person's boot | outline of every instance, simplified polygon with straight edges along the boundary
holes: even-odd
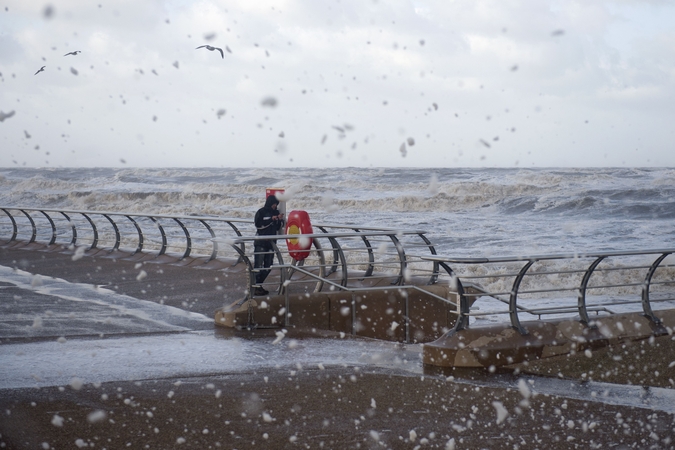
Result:
[[[269,292],[263,288],[261,287],[256,287],[254,290],[254,295],[257,296],[263,296],[268,294]]]

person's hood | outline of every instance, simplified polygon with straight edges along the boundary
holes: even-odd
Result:
[[[279,202],[275,196],[273,195],[269,195],[271,196],[268,196],[265,203],[265,207],[270,207],[275,204],[279,205]]]

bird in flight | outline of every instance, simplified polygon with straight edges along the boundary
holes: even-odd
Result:
[[[76,56],[78,54],[82,52],[80,51],[73,51],[71,52],[67,53],[63,56],[73,55]]]
[[[46,66],[42,66],[34,75],[36,75],[41,72],[43,72]]]
[[[203,45],[198,47],[195,49],[205,48],[210,51],[212,51],[216,50],[220,52],[221,56],[221,58],[224,58],[224,54],[222,49],[217,47],[215,47],[208,45]]]

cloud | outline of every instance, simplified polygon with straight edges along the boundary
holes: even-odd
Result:
[[[12,165],[12,160],[31,165],[115,165],[123,158],[128,166],[373,165],[440,166],[589,165],[645,164],[643,159],[631,156],[637,144],[650,148],[653,164],[675,164],[662,119],[673,99],[675,90],[669,63],[675,56],[675,36],[667,25],[675,18],[675,7],[668,3],[619,1],[601,3],[521,0],[507,6],[496,0],[358,2],[263,1],[259,2],[198,1],[102,2],[72,0],[54,3],[54,14],[47,22],[42,15],[44,5],[13,1],[0,14],[0,27],[8,32],[0,37],[0,108],[17,112],[0,130],[3,146],[12,150],[0,156],[0,165]],[[208,44],[232,50],[221,56],[195,50],[209,33],[216,35]],[[28,151],[21,132],[33,129],[40,149]],[[415,136],[415,149],[404,158],[396,151],[408,136]],[[337,136],[331,126],[347,122],[356,125],[347,138]],[[276,152],[279,131],[284,129],[287,152]],[[76,60],[63,60],[63,53],[82,49]],[[268,96],[279,103],[274,109],[260,103]],[[48,68],[36,78],[32,74],[44,64]],[[490,148],[475,143],[490,138]],[[227,115],[215,115],[225,104]]]

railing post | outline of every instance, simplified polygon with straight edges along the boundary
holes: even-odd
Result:
[[[248,282],[248,292],[247,297],[250,301],[253,297],[253,289],[252,287],[255,283],[255,275],[253,271],[253,267],[249,259],[246,255],[244,251],[238,246],[234,244],[230,244],[233,248],[239,255],[241,260],[245,263],[246,267]]]
[[[285,301],[285,306],[284,323],[284,327],[289,327],[290,325],[290,301],[288,289],[284,289]]]
[[[125,215],[125,217],[131,221],[135,227],[138,235],[138,244],[134,254],[141,252],[143,250],[144,242],[143,234],[141,229],[137,222],[129,215]]]
[[[200,218],[199,221],[209,232],[212,238],[212,252],[207,262],[209,262],[215,259],[217,255],[218,251],[218,244],[216,239],[216,234],[206,221]],[[233,227],[235,231],[239,236],[241,235],[237,229]],[[244,250],[243,243],[242,245],[242,250]]]
[[[94,249],[97,247],[98,243],[98,231],[96,226],[92,219],[86,214],[84,213],[80,213],[89,223],[92,228],[93,234],[93,239],[91,247],[90,245],[90,250]]]
[[[52,232],[52,236],[50,240],[48,245],[50,245],[54,244],[56,240],[57,232],[55,224],[53,220],[45,211],[41,210],[40,211],[48,220],[51,226]]]
[[[351,304],[352,326],[351,335],[354,336],[356,335],[356,300],[354,291],[352,291],[351,294],[352,299]]]
[[[405,284],[405,271],[407,267],[407,262],[405,252],[398,238],[394,234],[390,234],[389,237],[392,241],[397,251],[399,257],[400,269],[398,278],[393,284],[398,285]]]
[[[280,274],[279,279],[280,277],[279,287],[277,291],[277,294],[281,295],[284,291],[285,286],[284,286],[286,278],[286,269],[282,268],[279,270]],[[283,266],[284,262],[283,257],[275,241],[273,240],[269,240],[272,245],[274,254],[276,255],[277,259],[279,265]]]
[[[362,235],[361,237],[366,247],[368,254],[368,268],[364,274],[364,278],[371,276],[373,272],[375,259],[371,244],[366,236]],[[360,229],[354,229],[355,232],[360,232]]]
[[[157,225],[160,232],[162,241],[162,245],[160,250],[157,256],[160,256],[165,254],[167,247],[167,239],[165,231],[160,222],[152,216],[147,216],[149,219]]]
[[[180,259],[184,259],[190,256],[192,245],[191,237],[189,231],[185,225],[177,218],[174,217],[173,220],[180,226],[183,231],[185,235],[186,243],[186,247],[184,253]]]
[[[520,271],[515,280],[510,294],[509,307],[509,313],[512,327],[516,329],[521,335],[527,335],[528,332],[520,323],[518,315],[517,296],[519,287],[525,275],[530,268],[537,260],[530,260]]]
[[[341,253],[340,247],[336,240],[332,237],[328,237],[330,243],[333,249],[333,261],[330,269],[327,274],[327,276],[337,271],[337,267],[338,261],[343,260]],[[316,227],[324,233],[328,234],[325,228],[321,226]],[[343,266],[344,268],[344,261]]]
[[[20,211],[27,217],[31,225],[32,231],[31,240],[30,238],[29,243],[33,243],[36,239],[37,234],[37,230],[36,225],[33,219],[25,210],[21,209]]]
[[[111,253],[119,249],[119,247],[121,243],[121,236],[119,230],[119,229],[116,223],[109,215],[110,214],[103,214],[103,215],[111,224],[114,230],[115,234],[115,243],[113,247],[110,251]]]
[[[335,249],[339,257],[341,263],[342,269],[342,273],[341,286],[346,287],[348,283],[348,267],[346,259],[342,248],[339,244],[335,238],[329,238],[335,242]]]
[[[428,285],[432,285],[436,283],[439,275],[439,261],[433,261],[433,266],[432,275],[429,280]],[[422,233],[418,233],[418,236],[424,241],[432,255],[437,255],[435,248],[426,236]]]
[[[660,319],[655,316],[651,308],[650,300],[649,295],[651,280],[656,270],[660,264],[670,253],[663,253],[663,254],[657,258],[651,266],[645,278],[644,284],[642,288],[642,304],[644,316],[651,320],[655,324],[659,325],[662,323]]]
[[[344,253],[342,248],[334,237],[327,236],[327,238],[331,244],[332,249],[333,253],[333,262],[329,271],[325,275],[326,277],[337,271],[338,261],[341,265],[342,271],[342,275],[341,286],[347,286],[348,280],[348,269]],[[324,227],[318,226],[317,228],[321,230],[324,233],[328,234]]]
[[[238,237],[241,237],[242,235],[238,228],[231,222],[230,221],[226,221],[227,224],[231,227]],[[217,253],[217,244],[214,240],[214,246],[212,255],[212,259],[214,258]],[[201,221],[207,228],[211,233],[212,236],[215,237],[215,235],[212,229],[208,225],[205,221]],[[245,253],[246,250],[244,241],[240,243],[241,253]],[[239,262],[238,260],[237,263]]]
[[[406,290],[405,301],[405,343],[408,344],[410,343],[410,317],[409,300],[409,296],[407,291]],[[400,293],[404,292],[401,290],[399,290],[399,294]]]
[[[18,233],[18,229],[16,221],[13,216],[6,208],[1,209],[5,212],[11,221],[13,230],[12,235],[8,242],[13,242],[16,238]]]
[[[324,253],[319,240],[317,238],[313,238],[313,244],[316,250],[317,256],[319,260],[319,275],[320,279],[317,283],[314,289],[315,293],[321,292],[323,287],[324,283],[323,279],[325,278],[325,266],[326,262]]]
[[[69,216],[64,212],[60,212],[65,218],[71,226],[72,236],[71,242],[68,244],[71,246],[75,246],[77,239],[77,229],[75,225],[71,220]]]
[[[451,267],[444,262],[439,262],[439,264],[448,274],[451,278],[451,281],[457,293],[459,301],[456,305],[457,311],[457,317],[453,332],[464,330],[469,328],[469,318],[470,308],[468,304],[468,300],[465,295],[463,286],[460,279],[454,273]]]
[[[586,301],[586,296],[587,286],[594,271],[597,267],[605,258],[605,256],[601,256],[596,259],[589,267],[586,271],[584,275],[579,289],[578,302],[578,309],[580,318],[580,322],[587,326],[589,325],[590,321],[587,310]]]

